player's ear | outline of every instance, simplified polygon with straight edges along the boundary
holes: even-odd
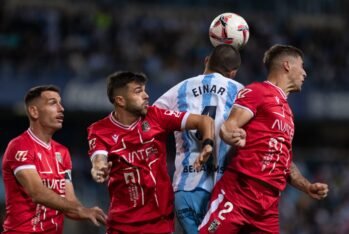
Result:
[[[121,107],[125,106],[125,100],[123,96],[115,96],[114,99],[114,103],[118,106],[123,106]]]
[[[236,75],[238,70],[236,69],[237,70],[232,70],[228,72],[228,77],[233,79],[233,77],[234,79]]]
[[[284,60],[286,61],[283,61],[282,65],[283,67],[286,71],[290,71],[290,61],[288,60]]]
[[[27,107],[27,112],[30,118],[33,119],[37,119],[39,118],[39,114],[38,107],[34,105],[31,105]]]

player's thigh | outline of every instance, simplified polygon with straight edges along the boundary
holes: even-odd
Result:
[[[241,209],[233,204],[233,202],[228,199],[225,195],[224,189],[219,191],[215,191],[212,195],[209,210],[205,216],[203,221],[199,227],[199,234],[210,233],[223,234],[238,233],[242,227],[246,219],[241,215]]]

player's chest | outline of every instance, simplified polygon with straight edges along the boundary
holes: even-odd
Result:
[[[155,127],[151,127],[146,123],[137,128],[136,128],[131,131],[119,131],[113,132],[109,138],[108,142],[109,148],[109,158],[113,160],[125,160],[130,163],[134,163],[139,164],[147,163],[152,160],[158,157],[165,139],[164,136],[164,132],[159,128]]]
[[[289,136],[293,139],[294,131],[294,125],[293,114],[286,100],[281,98],[277,96],[273,96],[265,98],[265,104],[261,108],[259,114],[259,118],[263,120],[268,129],[272,131],[277,131],[282,132]]]
[[[51,149],[52,150],[39,150],[35,152],[35,165],[38,172],[41,178],[45,178],[60,177],[64,178],[65,171],[66,169],[64,165],[62,153],[60,151],[56,151]]]

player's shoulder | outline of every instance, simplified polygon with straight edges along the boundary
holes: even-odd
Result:
[[[147,116],[150,116],[155,114],[159,112],[163,112],[165,109],[162,108],[155,105],[151,105],[153,106],[149,106],[147,109]]]
[[[26,131],[12,139],[8,144],[8,148],[16,148],[20,146],[24,148],[30,147],[29,146],[29,139],[27,131]]]
[[[105,126],[110,124],[111,120],[110,120],[112,113],[109,114],[109,115],[101,119],[94,122],[88,126],[88,130],[90,131],[93,130],[97,130],[101,128],[105,127]]]
[[[244,88],[244,85],[237,81],[231,78],[226,77],[219,73],[212,73],[212,75],[214,79],[214,83],[222,84],[226,83],[224,84],[230,84],[234,86],[237,86],[240,90],[243,86]]]
[[[268,87],[267,86],[264,82],[254,82],[250,84],[245,86],[245,90],[246,89],[254,91],[263,92],[261,93],[265,92],[265,89],[266,91]]]

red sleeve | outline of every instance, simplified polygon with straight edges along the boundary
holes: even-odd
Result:
[[[153,110],[158,122],[161,126],[164,129],[168,132],[178,131],[181,130],[182,123],[183,119],[186,114],[186,112],[182,112],[170,110],[162,109],[155,106],[152,107],[152,111]]]
[[[88,134],[88,139],[89,149],[88,154],[90,157],[94,155],[95,153],[100,152],[103,154],[107,154],[107,148],[103,140],[102,140],[97,132],[98,127],[96,124],[92,124],[87,130]]]
[[[260,104],[262,103],[263,99],[263,94],[261,89],[259,83],[254,83],[252,84],[247,86],[239,91],[237,98],[234,104],[235,105],[245,108],[252,112],[254,116],[255,115]]]
[[[64,160],[65,170],[72,170],[72,163],[71,156],[69,151],[65,146],[63,150],[64,154]]]
[[[5,157],[7,161],[7,164],[14,173],[17,169],[26,168],[35,168],[34,158],[34,154],[32,150],[29,149],[32,148],[28,146],[28,144],[17,142],[19,141],[11,141],[7,147],[4,158]]]

